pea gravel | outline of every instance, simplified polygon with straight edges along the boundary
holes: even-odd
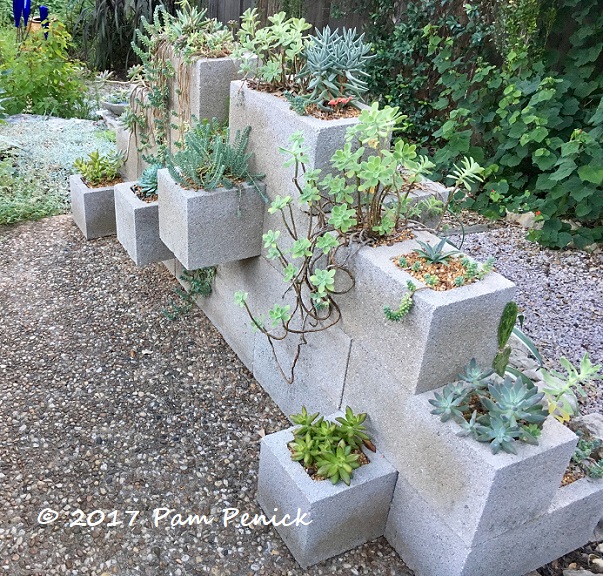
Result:
[[[234,507],[250,514],[261,513],[255,500],[260,436],[288,427],[288,422],[198,309],[173,322],[161,314],[174,296],[175,280],[161,264],[137,269],[114,238],[86,242],[67,214],[0,230],[0,573],[11,576],[86,575],[230,575],[365,574],[406,576],[412,574],[383,538],[302,572],[274,530],[269,527],[242,529],[235,524],[169,527],[172,514],[220,515],[222,508]],[[112,516],[96,527],[69,526],[76,508],[88,513],[101,509],[106,515],[115,509],[124,525],[109,527]],[[53,525],[39,526],[38,514],[47,507],[60,513]],[[156,528],[152,522],[152,511],[163,506],[175,511]],[[131,528],[126,510],[141,511]],[[90,517],[93,524],[101,514]]]

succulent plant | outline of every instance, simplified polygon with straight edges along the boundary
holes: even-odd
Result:
[[[491,415],[482,422],[476,426],[477,436],[477,440],[483,442],[490,442],[492,453],[497,454],[501,449],[508,453],[517,454],[517,450],[515,444],[515,440],[521,436],[521,431],[519,427],[496,415]]]
[[[464,403],[466,399],[466,394],[459,395],[459,389],[453,385],[449,384],[443,388],[442,393],[434,392],[435,399],[429,399],[429,403],[433,405],[435,409],[431,410],[431,414],[438,415],[443,423],[453,418],[458,421],[464,420],[463,412],[469,407]]]
[[[291,415],[291,421],[295,424],[300,426],[294,432],[294,436],[305,436],[307,433],[312,432],[319,426],[323,420],[322,416],[319,417],[319,412],[309,414],[305,406],[303,406],[301,412],[295,415]]]
[[[494,373],[494,369],[488,369],[482,370],[475,358],[472,358],[467,366],[465,367],[463,372],[459,374],[459,378],[463,381],[471,385],[475,388],[485,387],[484,380]]]
[[[443,250],[446,244],[446,239],[442,239],[437,245],[431,245],[422,241],[417,241],[420,247],[412,251],[417,253],[421,258],[430,263],[436,264],[439,263],[446,263],[451,256],[461,253],[457,250],[452,250],[444,254]]]
[[[471,435],[476,439],[478,434],[477,429],[477,411],[474,410],[470,418],[468,421],[464,419],[458,421],[459,425],[462,429],[456,434],[459,436],[467,436]]]
[[[368,414],[364,413],[355,415],[348,405],[343,416],[337,417],[335,422],[327,420],[318,413],[309,414],[304,406],[300,413],[291,416],[291,420],[300,427],[293,430],[294,440],[288,444],[291,451],[293,460],[303,463],[305,468],[312,471],[325,478],[329,478],[335,485],[340,479],[349,485],[352,475],[352,471],[360,466],[359,459],[363,445],[374,451],[374,446],[366,432],[364,422]]]
[[[162,165],[155,164],[146,168],[142,173],[138,181],[141,195],[146,198],[152,197],[157,194],[158,184],[157,177],[157,173],[161,166]]]
[[[544,397],[544,393],[539,392],[535,386],[529,387],[519,377],[514,381],[509,376],[501,383],[490,383],[487,388],[491,398],[481,397],[482,406],[492,415],[498,417],[514,426],[523,421],[529,424],[542,424],[546,418],[548,414],[541,402]]]
[[[359,448],[369,437],[366,433],[366,428],[363,423],[364,423],[367,417],[366,413],[355,415],[354,414],[348,405],[346,408],[344,417],[337,417],[336,419],[340,424],[338,431],[339,436],[350,446],[354,449]]]
[[[101,154],[97,151],[90,152],[87,159],[83,158],[75,159],[74,167],[88,185],[94,186],[98,186],[115,181],[119,176],[119,170],[123,164],[124,160],[124,155],[119,152],[115,152],[107,154]]]
[[[364,35],[356,35],[356,29],[332,30],[327,25],[322,31],[318,31],[306,48],[305,53],[305,64],[299,74],[300,78],[307,79],[307,90],[310,95],[310,100],[316,102],[319,107],[325,109],[332,109],[324,104],[334,102],[330,106],[337,106],[338,99],[353,96],[358,98],[367,91],[368,87],[364,79],[369,76],[365,69],[369,59],[371,46],[363,41]]]
[[[292,452],[292,460],[303,462],[304,466],[308,467],[312,465],[320,452],[317,440],[310,435],[308,432],[305,436],[296,437],[295,440],[288,444]]]
[[[358,461],[360,455],[352,453],[352,447],[346,444],[345,440],[340,440],[336,448],[335,453],[322,453],[317,459],[317,463],[318,467],[317,474],[325,478],[329,478],[334,485],[341,479],[346,485],[350,484],[353,470],[358,468],[360,464]]]

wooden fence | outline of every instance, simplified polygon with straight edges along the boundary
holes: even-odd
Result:
[[[305,18],[310,22],[320,29],[329,24],[333,28],[341,27],[356,28],[360,29],[363,24],[363,19],[360,15],[352,14],[346,16],[340,19],[331,18],[331,8],[332,0],[306,0],[305,5]],[[216,18],[222,22],[226,23],[231,20],[237,21],[242,13],[247,9],[252,7],[257,4],[257,0],[207,0],[208,17]],[[280,6],[279,0],[264,0],[262,3],[269,15],[279,10]]]

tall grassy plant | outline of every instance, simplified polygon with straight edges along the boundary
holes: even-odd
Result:
[[[99,70],[110,69],[122,72],[135,60],[132,50],[131,44],[135,37],[135,31],[141,27],[142,17],[151,20],[156,6],[164,5],[168,11],[173,10],[173,2],[163,2],[156,0],[73,0],[72,9],[78,16],[74,23],[73,32],[79,43],[82,53],[87,55],[88,62],[93,67]]]

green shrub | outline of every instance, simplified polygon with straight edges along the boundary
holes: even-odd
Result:
[[[54,115],[67,118],[76,117],[88,117],[90,111],[84,79],[87,73],[84,67],[77,62],[70,61],[67,54],[71,38],[62,23],[55,21],[50,24],[47,41],[42,32],[30,33],[22,44],[16,45],[13,31],[4,34],[0,40],[0,87],[5,93],[4,107],[9,115],[25,112]]]
[[[564,0],[557,12],[549,43],[560,47],[548,50],[537,60],[526,46],[511,51],[502,69],[482,60],[477,62],[473,75],[465,74],[452,59],[451,41],[438,35],[435,29],[430,33],[430,52],[442,76],[438,84],[444,88],[437,106],[443,110],[450,110],[447,121],[433,134],[444,145],[435,157],[436,162],[446,166],[459,155],[470,154],[487,167],[485,174],[489,179],[485,189],[466,204],[490,216],[502,216],[506,211],[537,211],[543,219],[543,229],[531,231],[531,237],[548,246],[563,247],[572,242],[580,248],[603,239],[603,39],[599,34],[603,24],[603,15],[596,0]]]

